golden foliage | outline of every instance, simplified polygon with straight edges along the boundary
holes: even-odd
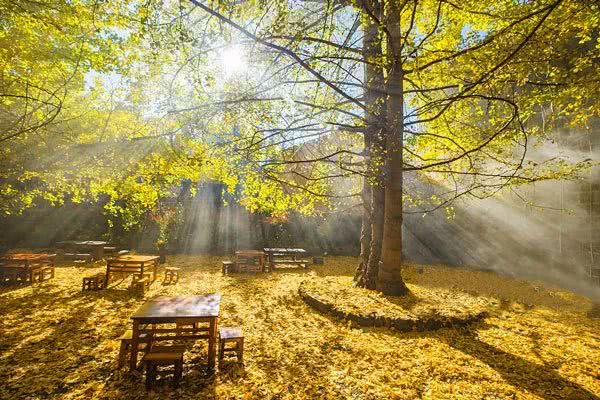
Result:
[[[346,314],[350,313],[355,315],[366,316],[374,316],[416,321],[417,320],[457,318],[462,319],[485,312],[490,299],[474,296],[460,291],[441,288],[429,288],[407,283],[410,293],[402,297],[384,296],[382,293],[362,288],[352,287],[352,277],[344,276],[309,279],[303,283],[303,288],[313,296],[318,296],[319,300],[329,304],[335,305],[336,309]]]
[[[600,394],[597,361],[600,357],[598,342],[599,322],[585,317],[591,302],[575,295],[486,273],[439,267],[426,267],[421,275],[411,266],[405,272],[414,296],[424,298],[421,290],[477,300],[475,305],[484,307],[492,315],[483,322],[464,329],[444,329],[433,332],[398,333],[384,328],[356,329],[315,312],[301,301],[297,292],[300,283],[308,278],[329,277],[348,281],[358,260],[354,258],[329,257],[324,266],[314,266],[308,271],[298,269],[282,270],[271,274],[220,276],[220,258],[176,256],[168,263],[182,268],[179,284],[167,286],[155,282],[146,296],[219,292],[223,294],[221,325],[241,325],[246,336],[244,369],[231,365],[212,377],[205,375],[206,344],[199,342],[187,356],[182,387],[175,391],[166,385],[149,395],[145,392],[142,376],[115,369],[119,335],[130,326],[129,316],[145,301],[126,291],[127,281],[113,283],[106,291],[80,292],[81,277],[103,270],[101,265],[93,268],[71,265],[57,268],[55,279],[27,287],[0,289],[0,399],[134,399],[138,398],[185,399],[446,399],[544,398],[591,399]]]

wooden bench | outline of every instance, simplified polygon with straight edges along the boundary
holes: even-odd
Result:
[[[105,273],[99,273],[92,276],[84,277],[82,284],[82,291],[94,290],[98,290],[106,288]]]
[[[49,265],[42,265],[35,268],[32,268],[31,273],[31,280],[32,284],[35,281],[42,282],[49,279],[54,278],[55,270],[53,266]]]
[[[236,262],[237,266],[239,272],[250,272],[254,273],[263,271],[263,266],[251,260],[245,260],[247,261]]]
[[[156,382],[157,370],[157,366],[168,366],[173,365],[174,368],[173,379],[172,383],[174,388],[178,387],[183,373],[183,357],[185,350],[185,346],[153,346],[144,356],[142,360],[146,368],[146,388],[150,391]]]
[[[86,263],[90,263],[94,260],[92,254],[84,253],[63,253],[61,257],[65,260],[76,261],[83,261]]]
[[[221,327],[218,334],[219,352],[219,367],[223,363],[224,357],[226,353],[235,353],[239,363],[243,363],[243,353],[244,339],[241,328],[237,327]],[[225,346],[229,343],[234,344],[233,348]]]
[[[222,264],[222,274],[225,275],[226,275],[231,272],[238,272],[234,270],[237,268],[236,267],[234,262],[230,261],[223,261]]]
[[[165,271],[164,283],[169,284],[178,282],[179,276],[178,274],[180,270],[180,268],[174,267],[167,267],[166,266]]]
[[[118,358],[118,367],[121,368],[126,364],[127,360],[127,356],[130,352],[130,348],[132,343],[132,331],[133,330],[129,329],[119,338],[120,342],[120,348]],[[149,335],[143,333],[140,335],[140,339],[139,343],[146,345],[140,349],[145,352],[150,349],[151,345],[151,339]]]
[[[111,274],[121,274],[123,273],[137,275],[145,274],[147,272],[152,272],[149,279],[155,280],[157,273],[157,263],[158,257],[136,256],[129,256],[133,259],[108,258],[107,263],[107,277],[112,281]]]
[[[309,263],[309,260],[307,259],[302,259],[300,260],[278,260],[277,259],[276,264],[293,264],[303,266],[303,268],[307,268]]]
[[[31,281],[32,277],[31,269],[22,265],[18,263],[3,263],[0,269],[0,283],[13,284],[23,284],[27,283]]]
[[[152,280],[149,273],[144,273],[142,276],[138,275],[134,275],[132,279],[132,282],[130,288],[142,294],[143,295],[150,286],[152,282]]]

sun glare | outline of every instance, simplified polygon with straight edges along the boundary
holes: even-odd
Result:
[[[247,64],[243,50],[238,46],[230,46],[221,51],[221,61],[222,67],[224,72],[227,77],[233,76],[245,71],[247,67]]]

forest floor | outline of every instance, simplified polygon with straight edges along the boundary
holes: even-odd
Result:
[[[127,291],[128,281],[112,283],[108,289],[95,292],[81,292],[81,278],[104,268],[101,264],[91,267],[76,265],[58,266],[55,279],[25,287],[0,287],[0,399],[274,399],[594,399],[600,397],[600,321],[585,316],[592,304],[584,298],[536,283],[519,281],[486,272],[431,266],[406,268],[405,276],[414,292],[421,293],[428,288],[469,295],[490,314],[486,319],[465,328],[449,328],[436,331],[400,333],[387,328],[361,328],[318,313],[303,302],[298,295],[299,284],[304,280],[326,278],[350,282],[357,259],[348,257],[328,257],[325,264],[304,269],[287,269],[268,274],[221,276],[221,258],[211,257],[173,256],[167,264],[182,268],[178,285],[163,285],[157,280],[143,299]],[[197,294],[213,292],[222,293],[220,325],[240,325],[246,337],[243,367],[231,364],[211,375],[205,374],[206,344],[198,341],[191,353],[186,354],[184,376],[180,389],[173,390],[167,384],[150,393],[145,392],[142,374],[129,374],[126,369],[117,369],[118,338],[131,324],[129,317],[148,298],[157,295]]]

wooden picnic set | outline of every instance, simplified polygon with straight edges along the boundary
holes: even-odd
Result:
[[[243,354],[244,338],[240,327],[219,327],[221,294],[216,293],[209,294],[167,297],[159,296],[146,301],[131,317],[133,327],[126,331],[120,339],[121,343],[118,360],[120,368],[128,363],[130,372],[145,366],[146,376],[146,388],[154,387],[158,374],[171,373],[173,377],[172,383],[176,388],[182,379],[185,353],[197,340],[208,340],[208,357],[207,364],[209,371],[214,370],[218,354],[219,366],[223,365],[226,356],[234,354],[238,363],[243,363]],[[140,364],[139,354],[143,353]]]
[[[55,268],[54,270],[56,254],[42,253],[8,253],[0,256],[0,284],[30,284],[36,282],[40,282],[54,277]]]
[[[196,340],[208,340],[208,369],[213,371],[219,359],[219,367],[225,362],[225,356],[233,353],[238,363],[243,363],[244,338],[241,327],[219,327],[221,294],[216,293],[168,297],[158,296],[147,300],[131,317],[132,326],[120,337],[119,366],[128,365],[131,372],[144,367],[146,372],[146,386],[149,390],[155,385],[158,376],[167,372],[173,376],[172,385],[178,386],[183,376],[184,356]],[[31,283],[53,278],[56,258],[86,263],[106,259],[106,270],[83,278],[82,291],[106,289],[109,283],[122,276],[132,275],[131,288],[143,292],[158,278],[159,256],[131,254],[127,251],[120,251],[102,241],[58,242],[56,253],[10,253],[0,256],[0,283]],[[223,273],[240,272],[271,272],[279,265],[285,264],[308,268],[307,250],[297,248],[265,248],[261,250],[236,250],[234,261],[223,261]],[[164,283],[176,283],[179,279],[179,268],[165,267]],[[322,263],[322,258],[314,257],[313,263]]]
[[[224,275],[232,272],[271,272],[275,270],[277,265],[293,265],[307,268],[309,263],[306,250],[301,248],[263,248],[263,250],[239,250],[235,252],[235,261],[223,261],[222,266],[222,272]],[[319,258],[322,264],[322,258],[314,257],[313,262],[319,263]]]

